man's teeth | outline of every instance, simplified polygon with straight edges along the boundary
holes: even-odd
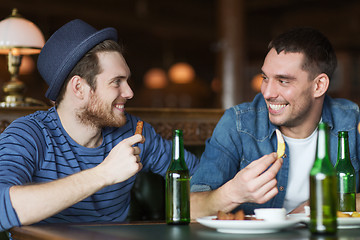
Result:
[[[118,104],[114,106],[117,108],[122,108],[120,109],[124,108],[124,105],[118,105]]]
[[[269,104],[270,108],[274,110],[280,110],[280,109],[285,107],[287,105],[283,104],[279,105],[280,104],[274,105],[276,104]]]

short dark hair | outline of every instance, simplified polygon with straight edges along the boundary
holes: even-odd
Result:
[[[97,45],[88,52],[85,55],[75,66],[69,74],[65,80],[63,85],[56,100],[56,105],[58,105],[62,100],[64,96],[66,89],[67,84],[73,76],[77,75],[85,79],[91,88],[95,91],[96,85],[96,77],[101,71],[98,58],[97,53],[104,52],[119,52],[122,56],[123,52],[123,47],[115,41],[111,40],[105,40]]]
[[[268,46],[269,50],[273,48],[277,51],[278,54],[283,51],[286,53],[288,52],[293,53],[300,53],[304,54],[304,61],[302,69],[308,72],[311,79],[315,78],[319,74],[323,73],[327,74],[330,80],[335,70],[337,65],[337,60],[335,52],[329,40],[319,31],[315,29],[307,27],[301,27],[299,28],[294,28],[285,32],[281,34],[270,42]]]

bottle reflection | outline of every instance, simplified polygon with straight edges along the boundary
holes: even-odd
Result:
[[[167,239],[178,240],[191,239],[190,236],[190,229],[189,225],[168,225],[169,231],[169,238]]]

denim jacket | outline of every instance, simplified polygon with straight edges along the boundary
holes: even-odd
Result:
[[[218,188],[235,176],[238,171],[244,168],[253,161],[258,159],[263,156],[272,152],[276,152],[277,142],[275,130],[277,126],[273,125],[269,120],[267,107],[264,99],[262,95],[258,94],[252,102],[240,104],[225,111],[225,112],[215,128],[211,138],[207,140],[205,150],[200,161],[200,165],[191,180],[191,192],[208,191],[213,190]],[[342,130],[349,132],[349,144],[351,160],[356,172],[359,172],[360,146],[360,135],[357,130],[357,125],[359,122],[359,107],[354,103],[348,100],[342,99],[333,99],[326,95],[324,102],[322,113],[322,121],[328,123],[330,130],[330,157],[333,164],[335,165],[337,158],[337,145],[338,143],[337,132]],[[273,198],[264,204],[248,203],[241,204],[236,210],[243,209],[246,214],[253,214],[253,209],[261,207],[283,207],[284,200],[287,188],[289,169],[289,152],[287,144],[283,165],[277,175],[278,187],[278,194]]]

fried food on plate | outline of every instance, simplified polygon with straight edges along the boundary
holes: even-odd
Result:
[[[359,218],[360,217],[360,213],[355,211],[351,214],[351,217]]]
[[[240,210],[235,213],[236,214],[229,212],[231,213],[226,213],[222,211],[218,211],[216,220],[246,220],[245,215],[243,210]]]
[[[233,213],[226,213],[222,211],[218,211],[217,216],[217,218],[215,219],[220,220],[234,220],[234,218],[235,218]]]
[[[337,217],[342,217],[343,218],[345,217],[348,218],[352,216],[350,214],[339,211],[337,211]]]
[[[243,210],[240,210],[236,212],[235,215],[235,220],[244,220],[245,219],[245,215]]]
[[[355,211],[351,213],[341,212],[342,211],[337,211],[337,217],[345,218],[343,217],[348,218],[352,217],[355,218],[360,218],[360,213]]]

